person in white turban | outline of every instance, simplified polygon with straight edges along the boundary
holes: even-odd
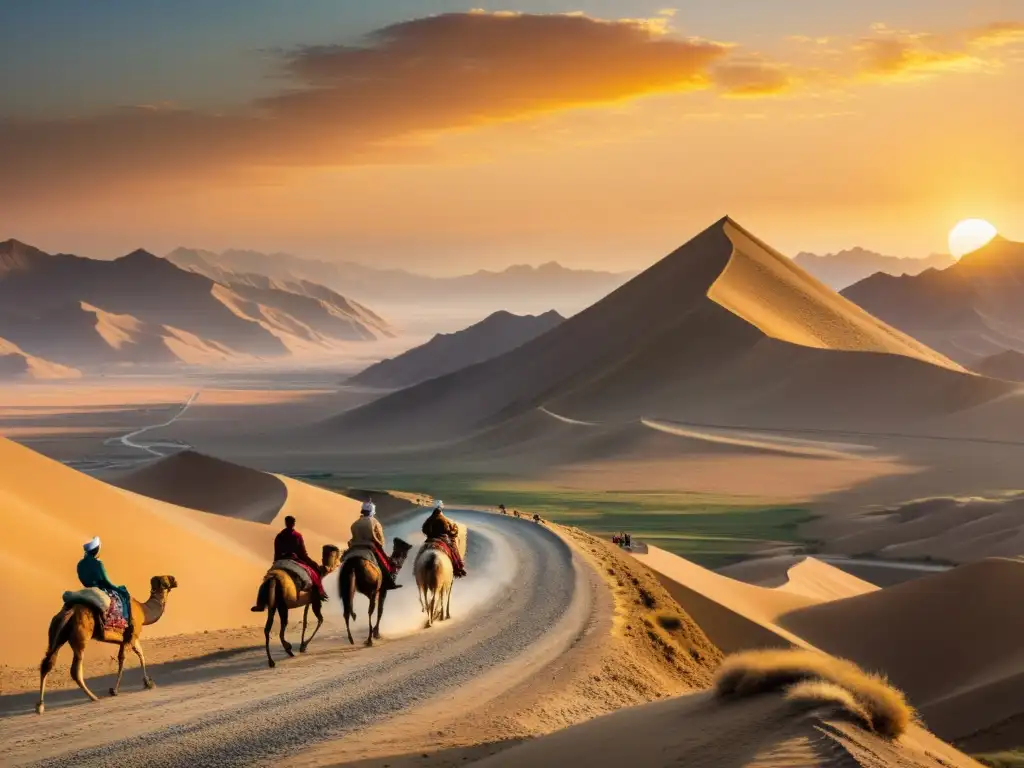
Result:
[[[82,546],[86,554],[77,565],[77,574],[83,586],[87,588],[96,587],[115,595],[120,599],[122,606],[122,614],[128,624],[125,634],[125,638],[130,637],[133,629],[131,611],[131,598],[125,586],[114,585],[110,580],[103,564],[99,557],[101,542],[100,538],[96,536]]]
[[[383,575],[382,589],[391,590],[402,587],[395,581],[398,570],[396,565],[387,554],[385,548],[386,544],[384,530],[376,515],[375,505],[372,501],[368,500],[363,502],[361,509],[361,516],[351,525],[351,533],[352,537],[349,543],[349,547],[362,547],[372,550]]]

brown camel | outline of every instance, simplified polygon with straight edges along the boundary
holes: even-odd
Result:
[[[280,619],[280,639],[282,646],[289,657],[293,657],[292,646],[285,638],[289,609],[304,608],[302,635],[300,641],[300,652],[305,653],[310,643],[323,623],[322,602],[316,590],[312,588],[299,592],[293,578],[287,571],[280,569],[271,569],[266,575],[259,589],[256,604],[252,609],[255,613],[266,610],[268,614],[265,626],[265,644],[269,667],[274,669],[275,663],[270,651],[270,635],[276,611]],[[322,563],[319,568],[321,580],[337,568],[340,560],[340,549],[333,545],[324,545],[322,551]],[[317,625],[310,637],[305,638],[310,607],[317,620]]]
[[[169,592],[179,585],[173,576],[154,576],[151,580],[151,594],[145,604],[131,598],[131,610],[133,630],[131,637],[126,638],[121,631],[105,629],[101,617],[95,608],[80,604],[66,604],[50,622],[48,648],[40,667],[40,692],[36,710],[41,715],[44,711],[44,698],[47,676],[52,670],[58,650],[67,642],[71,645],[74,655],[71,667],[71,677],[92,701],[98,700],[85,683],[83,668],[83,654],[89,640],[119,645],[117,679],[110,691],[110,696],[117,696],[122,677],[126,651],[129,646],[138,657],[142,667],[144,685],[147,690],[155,687],[152,679],[148,677],[144,655],[139,640],[143,627],[157,622],[163,614]]]
[[[349,622],[357,617],[353,609],[354,598],[357,591],[369,599],[368,615],[369,623],[369,634],[365,645],[372,647],[374,638],[380,639],[380,626],[387,590],[381,590],[383,575],[377,564],[369,559],[358,557],[352,557],[343,564],[339,578],[339,586],[349,643],[354,644]],[[413,546],[396,537],[391,558],[399,571]],[[377,612],[376,626],[374,625],[373,616],[375,608]]]

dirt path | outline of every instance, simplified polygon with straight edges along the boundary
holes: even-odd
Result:
[[[454,698],[456,691],[472,684],[477,705],[519,685],[577,641],[592,621],[595,605],[593,581],[568,545],[542,526],[486,514],[461,512],[478,539],[511,551],[515,577],[458,620],[365,649],[341,643],[336,626],[328,638],[313,645],[309,655],[281,662],[275,670],[267,669],[261,652],[230,652],[198,665],[152,671],[160,686],[151,692],[138,692],[138,668],[128,669],[121,697],[90,704],[76,691],[54,692],[44,716],[12,713],[29,709],[29,695],[0,699],[0,730],[3,734],[4,765],[88,766],[168,766],[238,766],[281,759],[372,724],[378,725],[414,709],[436,697]],[[452,600],[453,614],[460,611],[460,591],[457,586]],[[90,684],[96,692],[106,690],[106,681],[93,679]],[[365,601],[359,600],[359,627],[365,619]],[[415,601],[415,594],[406,594],[401,602]]]

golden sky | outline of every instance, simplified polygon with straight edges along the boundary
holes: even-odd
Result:
[[[261,65],[272,71],[248,91],[239,82],[214,98],[163,100],[168,87],[139,85],[153,100],[25,103],[0,109],[0,239],[13,236],[47,249],[110,257],[140,246],[160,253],[178,245],[216,249],[242,247],[447,272],[555,259],[567,265],[623,270],[644,267],[726,213],[785,252],[828,251],[859,245],[895,255],[921,256],[944,249],[946,232],[959,218],[986,217],[1010,237],[1024,238],[1024,7],[1005,1],[989,5],[990,15],[921,12],[915,24],[886,19],[882,5],[874,21],[843,19],[808,25],[794,13],[789,30],[727,36],[719,19],[705,32],[682,11],[622,5],[623,14],[466,11],[397,18],[349,40],[260,48]]]

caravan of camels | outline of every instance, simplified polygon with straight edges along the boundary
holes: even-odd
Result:
[[[274,539],[274,561],[259,586],[253,612],[267,614],[264,630],[268,667],[276,667],[269,645],[276,614],[281,645],[289,657],[294,656],[292,644],[285,637],[290,609],[304,609],[299,652],[304,654],[323,623],[322,605],[328,599],[322,581],[340,567],[339,590],[349,643],[354,644],[349,621],[356,618],[354,603],[356,591],[368,598],[369,633],[365,645],[371,647],[380,636],[380,625],[387,593],[402,586],[395,581],[413,546],[395,537],[391,555],[386,554],[384,532],[372,501],[363,502],[360,517],[351,525],[352,536],[344,553],[337,546],[324,545],[319,564],[310,557],[294,517],[285,517],[285,527]],[[71,677],[91,701],[99,700],[84,681],[83,653],[90,640],[119,646],[117,678],[109,694],[118,695],[128,648],[140,658],[145,688],[155,687],[148,674],[140,640],[144,627],[156,623],[164,613],[170,591],[179,586],[174,576],[154,576],[151,580],[151,594],[145,604],[131,597],[125,587],[111,584],[99,555],[101,542],[97,536],[83,546],[85,553],[77,569],[83,589],[63,593],[64,606],[50,621],[47,650],[40,666],[40,689],[36,711],[43,714],[46,682],[60,648],[69,643],[73,652]],[[443,515],[443,502],[438,501],[421,528],[426,539],[414,560],[414,572],[421,609],[427,615],[425,627],[451,618],[450,604],[454,580],[466,574],[464,563],[467,541],[466,529]],[[310,609],[318,623],[306,637]]]

